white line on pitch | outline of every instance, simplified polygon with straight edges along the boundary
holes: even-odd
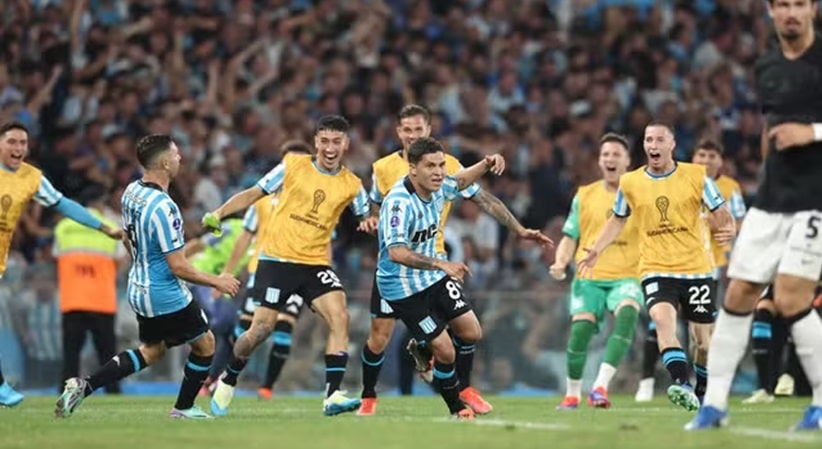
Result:
[[[822,439],[818,438],[814,435],[784,431],[778,431],[758,428],[733,426],[728,428],[729,432],[741,435],[765,438],[786,441],[808,443],[822,442]]]

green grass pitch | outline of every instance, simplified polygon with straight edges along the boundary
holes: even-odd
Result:
[[[30,397],[15,409],[0,409],[0,448],[7,449],[81,449],[109,448],[126,449],[193,449],[370,448],[388,449],[399,448],[538,448],[542,449],[613,448],[639,449],[714,448],[776,449],[797,447],[822,448],[822,432],[798,433],[787,431],[800,418],[808,399],[781,399],[769,405],[743,406],[733,397],[732,422],[728,429],[690,434],[681,430],[692,414],[674,407],[661,397],[649,404],[637,404],[627,396],[614,396],[611,410],[595,410],[585,406],[576,411],[555,411],[559,397],[543,398],[489,397],[496,410],[474,422],[458,422],[448,419],[445,406],[438,397],[387,397],[380,399],[377,416],[364,418],[351,414],[329,417],[322,416],[320,398],[275,397],[271,402],[261,402],[253,398],[241,397],[235,400],[227,417],[204,421],[178,421],[166,417],[174,398],[138,396],[107,397],[102,395],[88,398],[71,418],[58,420],[53,417],[54,398]],[[207,399],[200,398],[197,403],[207,409]]]

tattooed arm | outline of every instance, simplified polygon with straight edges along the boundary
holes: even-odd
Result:
[[[524,227],[502,201],[486,190],[480,190],[476,195],[471,198],[471,201],[475,202],[482,210],[497,220],[501,224],[519,236],[525,229]]]
[[[444,261],[434,258],[425,256],[412,250],[406,246],[400,245],[395,245],[388,248],[390,261],[414,268],[425,270],[436,270],[441,269],[440,264]]]

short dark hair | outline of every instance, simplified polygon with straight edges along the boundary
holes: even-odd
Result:
[[[724,154],[724,147],[717,141],[710,138],[702,138],[695,147],[695,151],[702,150],[713,151],[717,153],[721,156],[725,155]]]
[[[145,168],[149,167],[157,155],[169,150],[173,142],[172,136],[165,134],[152,134],[143,137],[137,142],[136,149],[138,162]]]
[[[21,130],[28,134],[29,132],[28,128],[20,121],[10,121],[3,123],[0,127],[0,135],[4,135],[7,132],[13,130]]]
[[[289,140],[282,145],[280,150],[283,156],[290,153],[312,154],[312,147],[308,144],[300,140]]]
[[[601,137],[599,141],[599,145],[600,147],[606,143],[615,143],[621,145],[630,155],[630,146],[627,138],[623,135],[611,132],[608,132]]]
[[[344,117],[337,115],[328,115],[320,118],[317,122],[315,130],[315,135],[320,132],[325,130],[341,132],[342,133],[347,134],[350,128],[349,122]]]
[[[667,122],[662,120],[661,120],[656,119],[651,121],[647,124],[645,128],[652,127],[662,127],[666,128],[673,136],[675,134],[673,126]]]
[[[399,112],[397,118],[398,124],[402,119],[417,116],[422,116],[426,123],[431,123],[431,115],[430,111],[426,108],[420,105],[416,104],[410,104],[403,107]]]
[[[407,158],[410,163],[415,164],[421,161],[425,154],[433,154],[439,152],[444,152],[443,146],[435,139],[428,137],[424,137],[416,140],[409,146]]]

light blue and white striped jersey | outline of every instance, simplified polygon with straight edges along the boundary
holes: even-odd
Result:
[[[37,191],[34,195],[34,199],[43,206],[50,207],[55,205],[63,198],[63,194],[55,188],[45,176],[41,176],[40,184]]]
[[[432,194],[430,201],[425,201],[418,196],[409,178],[405,177],[392,187],[384,199],[380,212],[378,235],[379,252],[377,270],[377,284],[381,297],[389,302],[405,299],[426,289],[442,279],[446,274],[439,270],[423,270],[409,267],[390,260],[388,249],[396,245],[407,246],[410,250],[432,258],[439,258],[436,246],[436,239],[440,225],[440,217],[446,201],[452,201],[461,196],[456,178],[447,176],[444,181],[442,188]]]
[[[184,247],[183,222],[180,210],[168,194],[158,185],[135,180],[126,188],[121,199],[123,224],[127,232],[132,245],[134,261],[130,270],[127,294],[129,303],[134,312],[144,317],[153,317],[173,313],[186,307],[191,301],[191,293],[182,280],[173,274],[166,260],[166,255]]]

